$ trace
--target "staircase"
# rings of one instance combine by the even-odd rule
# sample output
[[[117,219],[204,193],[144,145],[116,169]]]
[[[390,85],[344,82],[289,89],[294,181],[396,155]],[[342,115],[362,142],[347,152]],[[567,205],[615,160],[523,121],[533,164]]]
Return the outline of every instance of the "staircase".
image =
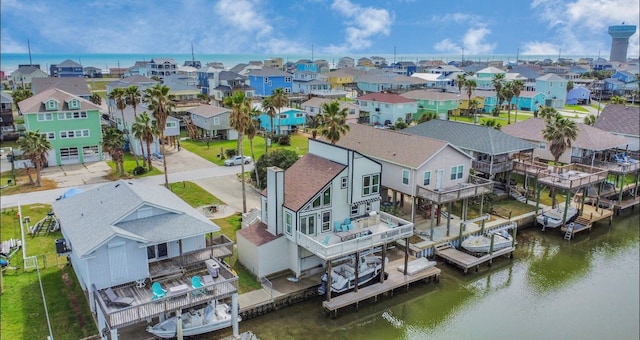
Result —
[[[509,195],[515,199],[520,202],[525,203],[527,199],[526,198],[525,196],[521,194],[517,191],[517,187],[513,186],[510,186],[509,189]]]
[[[198,137],[198,133],[197,128],[189,116],[185,115],[184,117],[183,115],[183,120],[187,129],[189,136],[190,139],[195,141]]]

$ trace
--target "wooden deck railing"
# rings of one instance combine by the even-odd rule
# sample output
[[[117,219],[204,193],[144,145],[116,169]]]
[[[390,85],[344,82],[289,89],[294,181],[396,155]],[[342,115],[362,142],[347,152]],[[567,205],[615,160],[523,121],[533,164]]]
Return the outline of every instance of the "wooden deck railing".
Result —
[[[475,197],[484,194],[491,193],[493,190],[493,183],[492,181],[475,176],[469,176],[469,180],[467,183],[463,183],[453,187],[444,188],[437,190],[428,189],[421,186],[417,186],[416,196],[441,204],[466,198]]]

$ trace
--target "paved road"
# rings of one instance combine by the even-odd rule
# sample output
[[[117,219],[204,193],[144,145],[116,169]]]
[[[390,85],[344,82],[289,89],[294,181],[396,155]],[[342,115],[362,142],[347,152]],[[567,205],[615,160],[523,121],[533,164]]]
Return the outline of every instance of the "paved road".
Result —
[[[227,206],[235,211],[242,211],[242,203],[241,182],[237,176],[241,170],[241,166],[227,167],[218,166],[182,148],[182,151],[172,150],[167,151],[167,165],[169,182],[193,181],[226,203]],[[80,164],[49,167],[43,171],[43,177],[55,180],[59,187],[55,189],[12,195],[1,195],[1,207],[14,206],[18,204],[49,203],[53,202],[72,186],[86,191],[105,184],[107,180],[103,176],[111,171],[106,162],[97,162],[84,165]],[[247,201],[247,210],[260,206],[260,193],[250,185],[246,185]],[[160,185],[164,184],[164,174],[130,180],[141,183]],[[253,170],[253,164],[245,165],[245,171]],[[1,167],[5,170],[5,158],[3,155]],[[162,167],[162,162],[155,162],[154,166]]]

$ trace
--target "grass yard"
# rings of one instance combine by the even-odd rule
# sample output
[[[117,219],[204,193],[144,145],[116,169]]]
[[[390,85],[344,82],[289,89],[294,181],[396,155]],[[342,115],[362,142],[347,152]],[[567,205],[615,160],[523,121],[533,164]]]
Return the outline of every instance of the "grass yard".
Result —
[[[54,339],[80,339],[98,334],[84,294],[71,267],[66,265],[66,258],[57,256],[55,249],[55,240],[62,237],[59,231],[47,235],[41,234],[34,237],[25,234],[27,256],[37,256],[39,263],[46,265],[40,271]],[[0,339],[45,339],[49,333],[37,272],[33,270],[23,272],[22,251],[18,251],[10,260],[10,266],[18,268],[3,271],[1,305],[2,322],[0,328]],[[0,215],[0,229],[3,241],[13,238],[20,238],[20,221],[17,208],[6,208]],[[50,211],[50,206],[43,204],[22,206],[22,216],[30,216],[30,225],[34,225]]]
[[[220,152],[225,153],[227,149],[235,149],[237,144],[235,140],[210,141],[209,145],[204,141],[182,140],[181,146],[190,151],[218,165],[224,165],[224,160],[219,157]],[[284,146],[272,143],[268,150],[285,149],[293,150],[299,155],[304,155],[308,150],[308,136],[298,133],[291,134],[291,146]],[[265,139],[257,135],[253,140],[253,148],[256,161],[264,154],[265,148]],[[245,156],[251,156],[251,151],[250,144],[247,138],[243,138],[243,148]]]
[[[162,170],[163,164],[161,160],[157,161],[152,161],[153,170],[138,176],[133,176],[133,171],[136,167],[136,163],[133,155],[129,153],[125,153],[124,158],[125,176],[120,176],[120,174],[115,172],[115,163],[111,160],[107,161],[107,163],[111,168],[114,172],[108,175],[107,178],[110,180],[116,180],[122,178],[144,177],[158,175],[163,173]],[[138,161],[142,167],[142,158],[138,155]],[[144,168],[147,169],[147,167]]]
[[[13,174],[11,170],[0,173],[0,186],[7,185],[9,180],[11,180],[13,185],[9,185],[0,191],[2,195],[8,195],[53,189],[57,188],[57,184],[55,181],[41,177],[41,182],[42,186],[38,187],[34,184],[30,184],[28,175],[25,169],[15,169],[15,182],[13,182]],[[35,169],[31,169],[31,175],[34,181],[36,180],[36,174]]]
[[[564,105],[564,108],[567,110],[572,110],[576,112],[589,113],[589,110],[585,109],[582,105]]]
[[[478,121],[480,124],[484,120],[489,120],[493,119],[499,122],[502,126],[506,126],[508,121],[508,115],[506,111],[502,111],[498,117],[494,117],[493,115],[488,113],[478,114]],[[533,113],[529,111],[518,111],[517,122],[527,120],[533,118]],[[474,122],[474,116],[450,116],[450,120],[463,122],[470,123]],[[515,110],[511,110],[511,121],[512,123],[516,122]]]

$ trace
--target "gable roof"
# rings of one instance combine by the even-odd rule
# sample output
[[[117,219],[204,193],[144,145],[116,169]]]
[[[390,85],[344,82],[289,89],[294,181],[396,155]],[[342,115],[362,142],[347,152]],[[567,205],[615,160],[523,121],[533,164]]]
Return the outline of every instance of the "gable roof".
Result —
[[[46,77],[48,78],[36,78],[32,79],[32,90],[34,94],[37,94],[54,87],[69,93],[79,96],[91,96],[91,91],[87,83],[85,78],[74,77],[72,78]]]
[[[291,76],[293,75],[289,73],[276,68],[264,67],[260,69],[254,69],[250,70],[249,74],[250,76],[267,77],[267,76],[272,77],[286,77]]]
[[[75,253],[82,257],[88,255],[107,242],[116,237],[121,237],[143,243],[152,244],[168,242],[219,231],[220,228],[177,196],[162,186],[128,182],[123,180],[119,180],[73,196],[54,202],[53,209],[60,221],[63,232],[70,242]],[[137,209],[145,206],[151,207],[155,210],[161,210],[165,212],[159,215],[123,221],[126,217],[136,213]]]
[[[206,118],[216,116],[226,112],[230,112],[231,111],[227,108],[223,107],[218,107],[207,104],[205,105],[201,105],[191,108],[185,111],[187,112],[201,116]]]
[[[284,180],[284,206],[294,211],[298,211],[318,193],[323,188],[329,183],[346,168],[346,166],[315,155],[307,153],[303,156],[285,171]]]
[[[22,66],[20,67],[16,70],[12,72],[12,76],[14,74],[29,75],[39,71],[40,72],[45,74],[47,73],[43,71],[39,69],[39,68],[32,65],[25,65],[27,66]]]
[[[59,68],[62,67],[82,67],[82,65],[70,59],[67,59],[65,60],[59,64],[55,65],[55,66]]]
[[[491,66],[487,67],[477,71],[476,73],[482,73],[499,74],[506,74],[506,71],[498,68],[496,67]]]
[[[78,99],[81,104],[81,110],[100,110],[100,107],[85,99],[57,88],[52,88],[24,100],[18,103],[18,107],[23,114],[46,112],[44,102],[50,99],[54,99],[60,102],[61,106],[58,111],[68,109],[66,106],[66,102],[71,99]]]
[[[351,149],[369,157],[412,168],[418,168],[443,149],[448,145],[468,157],[470,156],[447,142],[442,140],[410,134],[400,131],[387,130],[359,124],[350,124],[350,130],[347,134],[342,136],[336,145]]]
[[[634,136],[640,136],[640,110],[636,107],[631,107],[620,104],[607,104],[601,112],[599,117],[596,121],[594,126],[605,131]]]
[[[461,97],[457,94],[450,93],[439,91],[429,91],[424,89],[422,90],[416,90],[408,91],[399,95],[409,99],[418,100],[435,100],[439,101],[452,100],[457,100]]]
[[[531,143],[516,137],[512,136],[490,127],[459,122],[436,119],[403,129],[401,132],[445,140],[462,149],[493,155],[517,152],[536,148],[537,146]]]
[[[4,91],[0,91],[0,102],[3,103],[12,103],[13,101],[13,100],[12,96],[8,93]]]
[[[582,149],[599,151],[623,146],[627,144],[626,140],[622,137],[617,136],[597,128],[581,123],[577,124],[578,131],[576,140],[571,143],[573,147],[582,148]],[[501,131],[510,135],[531,141],[542,142],[546,142],[542,135],[542,132],[546,125],[545,121],[540,118],[534,118],[504,126]]]
[[[536,79],[536,80],[547,81],[561,81],[568,82],[566,79],[559,76],[553,73],[548,73],[544,75],[537,78]]]
[[[375,92],[369,93],[364,95],[357,98],[357,100],[374,101],[385,103],[397,104],[402,103],[412,103],[415,101],[412,99],[406,98],[400,95],[391,93],[386,93]]]

